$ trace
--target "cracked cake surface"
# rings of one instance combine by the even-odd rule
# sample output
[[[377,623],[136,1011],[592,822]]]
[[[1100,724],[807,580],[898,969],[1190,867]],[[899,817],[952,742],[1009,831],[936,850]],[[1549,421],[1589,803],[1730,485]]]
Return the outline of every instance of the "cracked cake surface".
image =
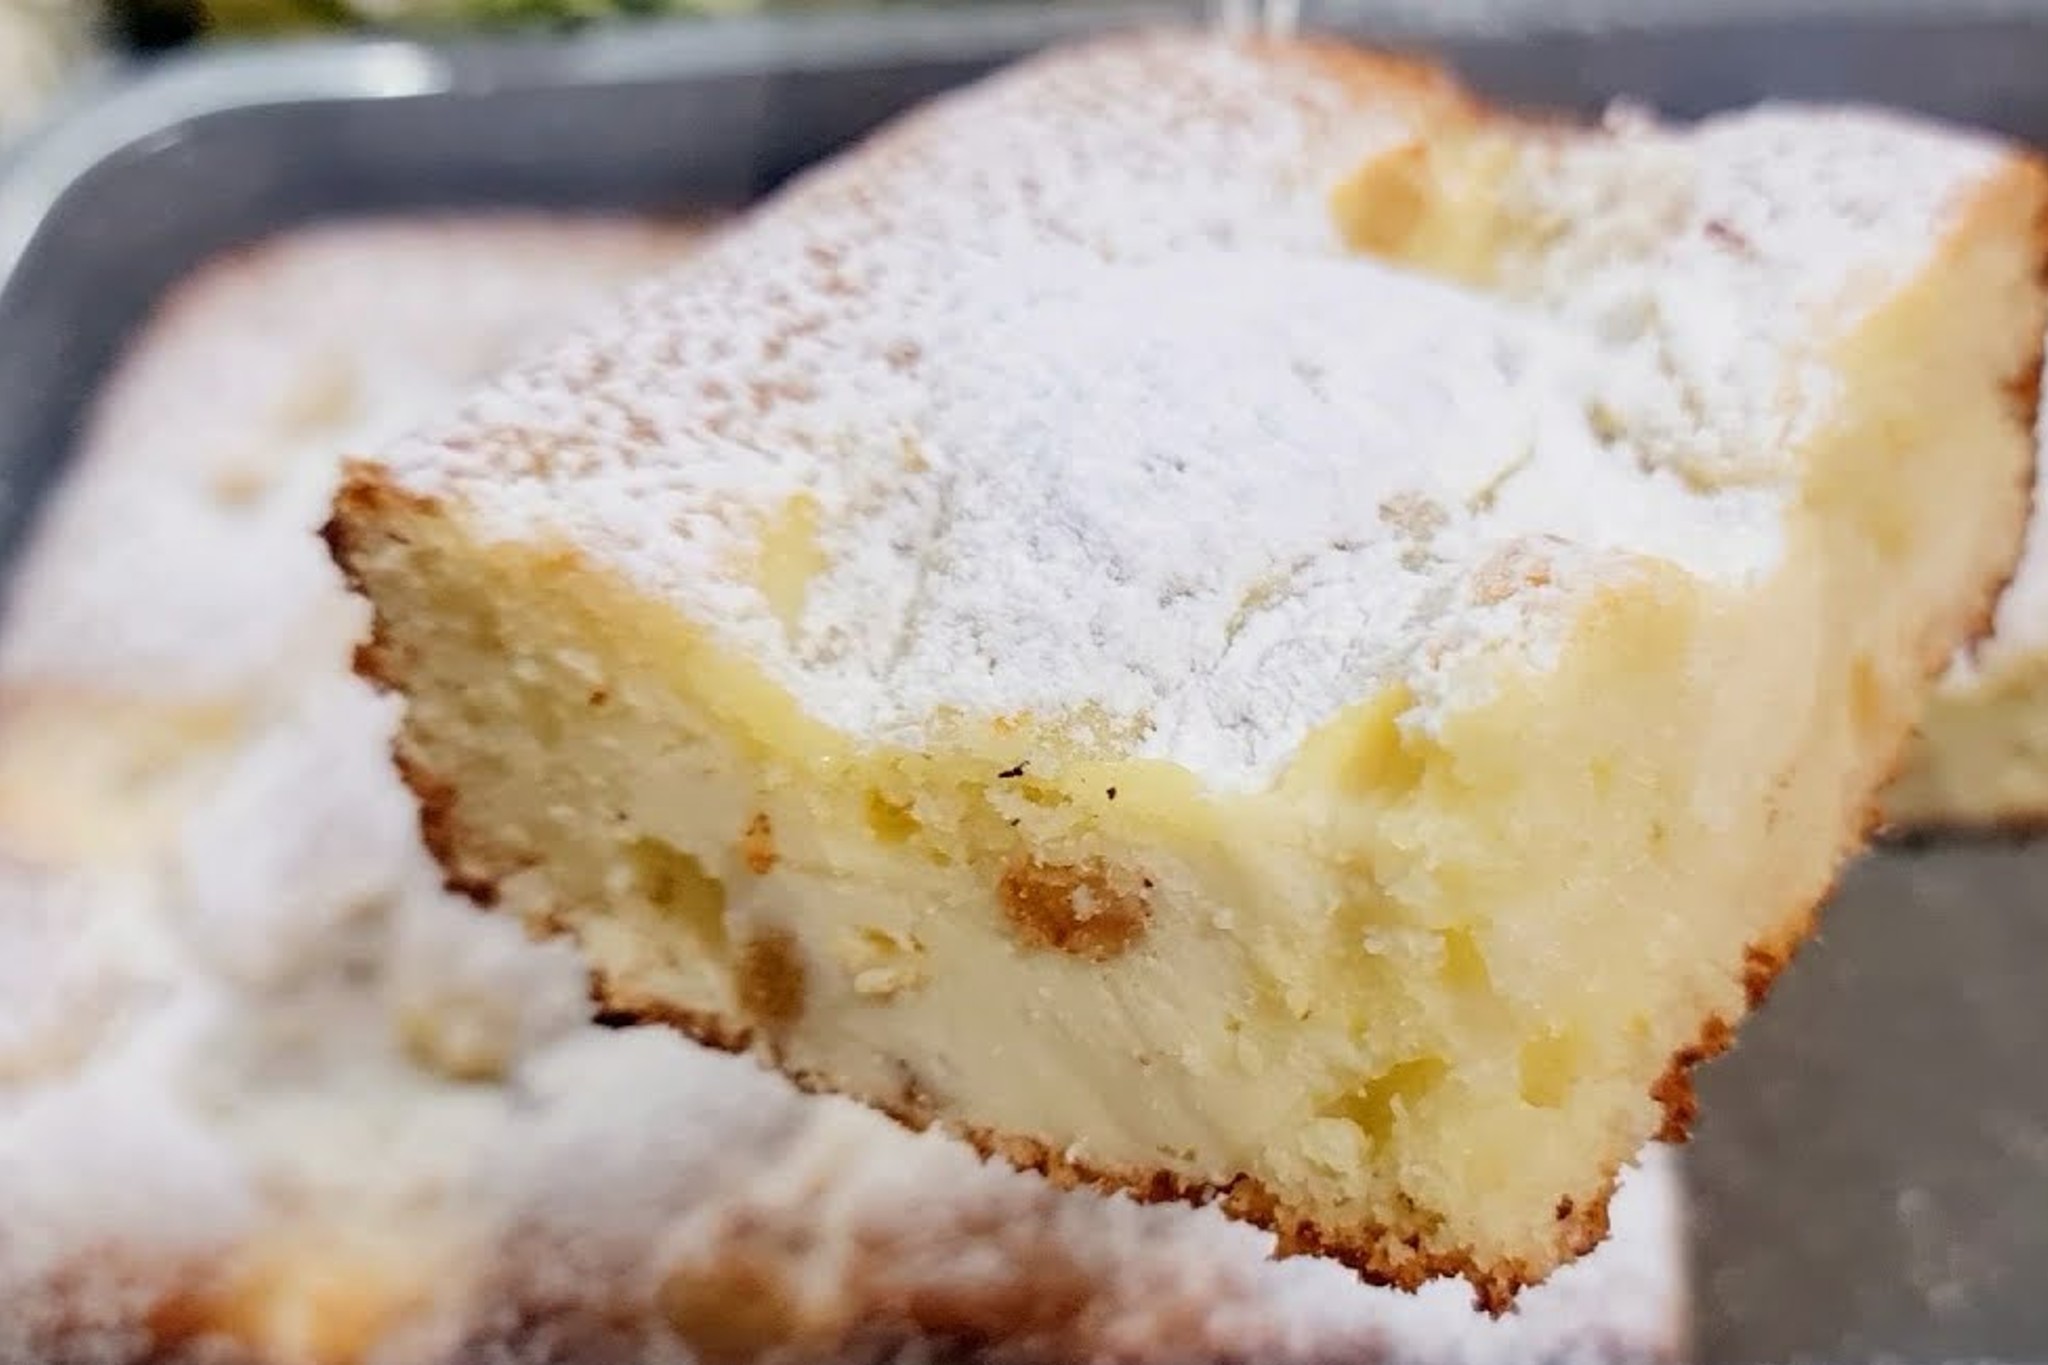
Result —
[[[1720,1049],[1803,936],[1949,653],[1978,628],[2019,547],[2044,308],[2041,168],[1997,141],[1875,110],[1768,105],[1674,128],[1628,110],[1583,129],[1498,116],[1434,70],[1337,45],[1158,32],[1062,49],[935,102],[785,188],[692,260],[435,422],[351,465],[326,535],[376,617],[358,666],[406,699],[397,753],[449,883],[578,943],[616,1015],[661,1020],[1063,1180],[1203,1201],[1397,1286],[1462,1273],[1494,1308],[1601,1239],[1613,1174],[1651,1135],[1681,1136],[1693,1110],[1688,1069]]]
[[[1681,1193],[1671,1154],[1652,1149],[1617,1198],[1612,1243],[1496,1322],[1451,1284],[1413,1295],[1363,1287],[1341,1265],[1271,1258],[1272,1238],[1217,1215],[1060,1189],[837,1099],[799,1096],[786,1081],[662,1029],[594,1027],[579,959],[445,893],[417,838],[417,810],[386,759],[395,709],[347,670],[357,615],[312,533],[344,446],[391,430],[694,241],[694,229],[518,218],[355,223],[292,234],[207,267],[177,289],[136,341],[96,407],[74,470],[40,521],[0,629],[0,1280],[0,1360],[348,1365],[364,1361],[1008,1360],[1513,1362],[1678,1359],[1686,1335]],[[749,856],[775,858],[774,830],[755,828]]]

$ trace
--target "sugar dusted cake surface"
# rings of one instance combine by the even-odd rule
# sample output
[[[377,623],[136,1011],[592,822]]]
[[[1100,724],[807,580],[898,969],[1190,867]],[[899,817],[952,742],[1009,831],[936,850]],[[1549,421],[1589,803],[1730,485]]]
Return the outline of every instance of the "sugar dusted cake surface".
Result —
[[[1304,48],[1269,58],[1217,42],[1116,43],[978,94],[974,121],[913,121],[852,169],[823,170],[693,267],[690,288],[653,288],[600,333],[493,386],[458,418],[383,456],[404,487],[459,493],[485,535],[553,538],[622,571],[756,660],[817,719],[861,739],[917,745],[951,714],[1104,717],[1140,755],[1174,760],[1227,787],[1267,785],[1309,732],[1348,704],[1399,680],[1418,694],[1417,725],[1467,687],[1474,654],[1505,642],[1537,659],[1551,650],[1573,603],[1653,556],[1708,580],[1739,581],[1775,565],[1797,446],[1837,396],[1814,347],[1912,269],[1998,155],[1994,148],[1859,113],[1750,112],[1683,136],[1620,120],[1619,143],[1554,153],[1585,173],[1518,184],[1513,212],[1562,238],[1482,292],[1362,261],[1341,242],[1329,187],[1416,134],[1417,110],[1456,98],[1404,68],[1378,109],[1352,96],[1356,58]],[[800,507],[813,572],[782,602],[762,588],[760,546]],[[1538,584],[1508,567],[1524,553],[1548,566]]]
[[[839,1100],[798,1097],[782,1079],[661,1030],[590,1027],[582,962],[444,893],[417,840],[415,808],[385,758],[396,707],[347,674],[355,614],[310,533],[341,448],[416,418],[488,364],[682,249],[688,231],[546,220],[454,221],[317,228],[207,269],[177,292],[141,338],[97,409],[74,475],[44,518],[0,632],[0,1269],[0,1360],[236,1359],[271,1365],[365,1361],[749,1360],[774,1351],[844,1360],[951,1358],[1456,1362],[1677,1359],[1687,1311],[1676,1162],[1657,1150],[1617,1200],[1614,1242],[1496,1323],[1451,1284],[1413,1296],[1365,1288],[1329,1262],[1269,1260],[1272,1238],[1217,1215],[1055,1189]],[[293,395],[339,388],[356,396],[311,429]]]

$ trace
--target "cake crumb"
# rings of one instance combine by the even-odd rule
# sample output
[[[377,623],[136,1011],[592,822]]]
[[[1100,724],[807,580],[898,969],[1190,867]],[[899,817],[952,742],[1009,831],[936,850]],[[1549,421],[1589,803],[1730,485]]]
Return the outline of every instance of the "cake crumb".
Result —
[[[770,816],[763,810],[753,815],[742,836],[739,847],[745,866],[756,875],[765,875],[773,870],[779,860]]]
[[[1142,938],[1149,924],[1151,879],[1143,879],[1139,892],[1124,888],[1100,859],[1081,864],[1048,864],[1027,856],[1014,861],[1004,872],[998,886],[1000,900],[1015,935],[1026,946],[1065,953],[1102,963],[1124,955]]]
[[[806,983],[804,968],[793,937],[785,931],[775,930],[759,934],[748,941],[740,955],[736,971],[736,988],[739,1004],[748,1017],[772,1028],[788,1027],[802,1017],[805,1005]]]

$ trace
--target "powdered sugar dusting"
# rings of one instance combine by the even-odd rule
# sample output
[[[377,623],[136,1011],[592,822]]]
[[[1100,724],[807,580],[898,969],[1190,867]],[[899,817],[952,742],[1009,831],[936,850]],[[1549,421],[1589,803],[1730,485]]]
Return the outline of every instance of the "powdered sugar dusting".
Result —
[[[1858,306],[1918,268],[1964,190],[1997,162],[1990,146],[1854,113],[1756,113],[1687,134],[1537,138],[1504,192],[1507,220],[1533,231],[1500,290],[1437,284],[1342,251],[1327,200],[1343,176],[1430,127],[1448,97],[1412,70],[1316,47],[1170,35],[1119,39],[1042,59],[926,111],[800,184],[697,263],[639,293],[619,316],[382,457],[404,483],[455,498],[485,535],[570,542],[758,659],[815,716],[864,741],[921,742],[941,716],[1106,714],[1138,755],[1175,760],[1228,787],[1267,783],[1313,725],[1397,680],[1419,698],[1421,724],[1485,685],[1500,658],[1541,663],[1586,592],[1653,558],[1716,581],[1739,582],[1774,565],[1800,437],[1832,401],[1822,350]],[[823,566],[786,622],[753,576],[757,544],[799,494],[815,505]],[[1505,593],[1485,573],[1504,554],[1540,555],[1547,571]],[[1421,537],[1391,524],[1381,508],[1408,500],[1439,510]]]
[[[567,263],[551,286],[573,313],[639,250],[565,225],[533,224],[532,252],[476,223],[435,230],[357,226],[291,239],[199,278],[151,330],[101,407],[77,473],[43,527],[25,583],[78,583],[93,565],[115,582],[68,594],[62,632],[31,585],[15,600],[17,622],[43,621],[35,650],[0,641],[0,749],[24,763],[0,775],[0,1359],[347,1358],[422,1361],[731,1358],[732,1341],[790,1345],[836,1359],[920,1359],[961,1340],[1060,1358],[1479,1361],[1641,1359],[1674,1350],[1684,1304],[1676,1184],[1662,1154],[1616,1200],[1616,1239],[1495,1322],[1471,1311],[1463,1285],[1441,1284],[1413,1297],[1366,1288],[1334,1264],[1269,1260],[1270,1237],[1214,1214],[1057,1191],[936,1136],[915,1137],[847,1101],[798,1097],[782,1079],[661,1030],[589,1027],[583,972],[572,951],[446,897],[412,831],[416,814],[386,759],[394,708],[348,674],[347,636],[305,626],[344,604],[338,584],[304,598],[204,576],[217,560],[281,577],[322,564],[316,500],[242,503],[202,542],[171,534],[217,492],[171,411],[172,375],[205,373],[218,356],[269,354],[275,361],[209,375],[209,431],[260,440],[278,394],[341,358],[353,365],[467,332],[463,355],[514,343],[503,311],[437,285],[467,271],[515,289],[542,254]],[[309,484],[332,475],[340,444],[405,416],[378,399],[296,454]],[[16,820],[10,785],[67,793],[65,821]],[[462,383],[464,366],[427,367],[415,387],[381,391],[400,409]],[[367,300],[343,334],[316,304],[344,281]],[[232,601],[245,616],[232,662],[206,631]],[[130,538],[162,548],[142,574],[108,551]],[[114,501],[105,489],[147,479],[159,498]],[[133,775],[176,800],[137,811]],[[411,290],[363,290],[417,269]]]
[[[1659,127],[1639,114],[1621,111],[1609,119],[1607,140],[1563,140],[1538,146],[1511,193],[1508,212],[1540,224],[1539,245],[1502,272],[1509,293],[1605,345],[1597,400],[1605,421],[1628,432],[1643,457],[1704,487],[1785,481],[1795,471],[1789,457],[1824,419],[1835,394],[1827,348],[1926,259],[1959,201],[1998,166],[2004,151],[1991,140],[1933,127],[1882,111],[1764,106],[1680,132]]]

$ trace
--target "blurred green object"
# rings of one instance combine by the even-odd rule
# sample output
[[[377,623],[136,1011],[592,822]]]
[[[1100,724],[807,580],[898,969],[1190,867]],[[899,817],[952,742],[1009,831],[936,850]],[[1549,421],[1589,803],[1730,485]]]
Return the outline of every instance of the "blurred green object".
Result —
[[[208,33],[227,36],[261,35],[323,28],[364,27],[430,29],[507,27],[540,24],[568,24],[623,17],[751,11],[783,0],[122,0],[117,6],[131,32],[143,27],[166,35],[182,27],[188,36]]]
[[[361,17],[384,22],[504,24],[539,22],[576,22],[615,17],[644,16],[757,8],[756,0],[355,0],[346,6]]]
[[[342,25],[352,20],[349,8],[342,0],[207,0],[194,6],[194,21],[207,28],[222,32],[257,33]]]

